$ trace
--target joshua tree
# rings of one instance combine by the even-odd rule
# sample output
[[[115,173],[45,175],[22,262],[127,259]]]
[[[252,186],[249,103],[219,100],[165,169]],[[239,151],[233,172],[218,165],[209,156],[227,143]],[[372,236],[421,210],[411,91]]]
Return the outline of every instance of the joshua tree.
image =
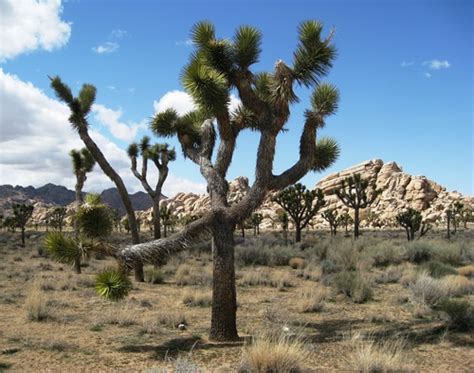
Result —
[[[326,38],[322,38],[322,23],[310,21],[301,24],[299,31],[299,44],[295,52],[292,66],[277,60],[274,72],[253,73],[249,68],[259,59],[261,39],[261,33],[253,27],[244,26],[239,28],[232,40],[216,38],[212,23],[200,22],[192,29],[192,39],[196,49],[182,75],[183,85],[197,105],[197,110],[181,116],[171,109],[156,115],[152,122],[152,129],[155,134],[166,137],[177,136],[185,156],[198,165],[205,180],[210,198],[210,209],[202,217],[171,237],[125,248],[118,253],[122,268],[133,268],[135,261],[144,261],[158,265],[164,263],[171,256],[195,243],[212,237],[213,253],[213,294],[210,339],[215,340],[238,340],[236,321],[236,298],[234,256],[234,230],[237,224],[248,218],[260,205],[270,191],[278,191],[296,182],[310,171],[320,171],[329,167],[337,159],[339,148],[333,139],[316,139],[316,131],[324,126],[326,118],[338,109],[338,91],[333,85],[320,83],[320,78],[328,73],[335,55],[335,48],[331,45],[332,33]],[[284,130],[290,114],[290,105],[298,100],[293,87],[298,84],[314,89],[311,99],[311,109],[306,111],[304,127],[301,135],[299,157],[295,164],[279,175],[272,174],[277,135]],[[228,199],[228,184],[226,176],[234,154],[237,137],[245,128],[261,133],[256,159],[255,181],[243,199],[230,206]],[[230,92],[237,92],[242,104],[233,112],[229,112]],[[219,143],[216,157],[212,156],[216,141],[216,126]]]
[[[332,236],[335,236],[337,231],[337,227],[341,224],[343,223],[343,217],[342,215],[338,215],[338,213],[335,209],[331,208],[328,209],[322,213],[322,217],[329,223],[330,227],[330,231]]]
[[[260,232],[259,227],[263,219],[263,215],[259,213],[253,213],[250,220],[254,230],[254,236],[256,236],[260,234]]]
[[[341,184],[339,188],[335,190],[335,193],[342,202],[348,207],[354,209],[354,238],[359,238],[359,228],[360,220],[359,215],[360,209],[369,207],[375,200],[380,193],[380,191],[376,189],[374,184],[369,182],[368,180],[362,179],[360,174],[355,174],[341,181]]]
[[[468,206],[469,207],[463,207],[460,212],[459,215],[460,215],[460,219],[463,223],[464,229],[466,229],[468,228],[467,224],[470,222],[474,221],[474,217],[472,209]]]
[[[454,230],[453,234],[456,234],[457,232],[458,221],[457,217],[459,216],[460,219],[462,219],[462,212],[464,208],[464,204],[458,201],[457,201],[453,204],[452,209],[453,212],[452,217]]]
[[[451,222],[455,221],[454,220],[454,211],[453,206],[449,206],[447,210],[446,211],[447,232],[447,238],[450,239],[451,235]]]
[[[405,228],[407,236],[408,241],[414,240],[416,232],[420,230],[420,236],[424,236],[431,228],[431,225],[429,224],[422,223],[422,216],[420,212],[412,208],[408,208],[408,209],[400,213],[396,216],[396,220],[398,224]]]
[[[161,220],[163,224],[163,233],[164,237],[167,237],[167,229],[172,223],[173,216],[172,215],[172,209],[170,208],[165,205],[161,207],[159,211],[159,217]]]
[[[26,204],[13,204],[13,212],[14,224],[21,229],[21,243],[22,247],[25,247],[25,228],[28,221],[31,217],[34,210],[34,206]]]
[[[295,239],[296,243],[301,241],[301,230],[305,228],[325,203],[324,196],[320,189],[311,190],[307,190],[305,186],[299,183],[282,190],[277,196],[273,199],[286,211],[293,221],[296,230]]]
[[[349,236],[349,235],[348,231],[349,225],[353,224],[353,220],[349,213],[346,211],[340,216],[341,218],[341,224],[344,226],[345,230],[345,236]]]
[[[84,84],[79,93],[78,97],[74,97],[70,88],[62,82],[60,78],[57,76],[51,79],[51,85],[55,92],[58,98],[67,104],[71,112],[69,120],[73,127],[78,133],[81,139],[90,153],[106,175],[113,181],[116,186],[127,213],[132,234],[132,241],[135,245],[139,243],[139,234],[133,207],[128,193],[121,177],[114,169],[107,160],[102,152],[89,135],[89,125],[87,117],[95,100],[96,94],[96,88],[92,85],[88,84]]]
[[[49,218],[49,222],[52,228],[61,232],[64,224],[64,220],[66,216],[67,211],[66,208],[62,207],[56,207],[51,213]]]
[[[8,216],[4,218],[3,225],[9,232],[15,232],[16,230],[17,224],[14,216]]]
[[[60,232],[51,232],[45,237],[44,245],[47,251],[59,262],[73,265],[77,274],[81,273],[81,257],[93,250],[97,250],[104,251],[104,244],[100,241],[108,236],[112,233],[113,223],[112,216],[107,206],[102,203],[98,195],[90,194],[86,196],[86,201],[80,207],[76,219],[82,236],[72,238],[65,235]]]
[[[157,239],[161,238],[160,216],[160,201],[162,194],[162,187],[168,175],[168,162],[176,160],[176,153],[174,149],[169,149],[168,144],[156,144],[152,146],[150,144],[150,139],[148,136],[144,136],[139,144],[133,143],[128,147],[128,154],[131,160],[131,169],[134,175],[141,183],[143,187],[153,200],[153,220],[154,238]],[[147,179],[148,160],[151,160],[157,168],[159,173],[158,179],[154,189],[151,187]],[[137,159],[140,153],[142,157],[142,165],[141,172],[138,172],[137,167]]]
[[[280,211],[277,215],[277,217],[278,221],[281,226],[283,234],[283,236],[285,244],[286,246],[288,243],[288,225],[289,221],[287,212],[285,211]]]

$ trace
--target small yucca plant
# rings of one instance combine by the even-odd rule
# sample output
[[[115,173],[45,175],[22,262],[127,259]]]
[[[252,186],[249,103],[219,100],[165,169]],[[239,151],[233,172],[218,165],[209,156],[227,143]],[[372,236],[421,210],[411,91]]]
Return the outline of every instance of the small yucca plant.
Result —
[[[103,238],[109,235],[112,231],[113,225],[113,221],[108,207],[102,203],[99,195],[91,194],[86,195],[86,201],[80,208],[77,215],[77,220],[81,231],[87,238]]]
[[[77,242],[73,239],[64,235],[60,232],[51,232],[46,235],[44,242],[44,246],[47,252],[57,261],[61,263],[69,264],[73,264],[77,258],[81,256],[81,251],[80,247]]]
[[[106,299],[116,301],[125,298],[131,289],[132,285],[129,279],[126,274],[115,268],[107,268],[96,276],[96,283],[95,288],[98,294]]]

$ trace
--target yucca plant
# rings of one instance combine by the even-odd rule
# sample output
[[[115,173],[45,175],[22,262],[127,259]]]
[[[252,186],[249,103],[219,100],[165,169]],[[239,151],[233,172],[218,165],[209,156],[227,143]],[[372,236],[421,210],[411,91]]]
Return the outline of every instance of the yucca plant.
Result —
[[[95,289],[99,295],[109,300],[116,301],[120,300],[126,297],[131,289],[132,285],[130,280],[124,272],[116,268],[107,268],[100,272],[96,277]]]
[[[112,215],[108,207],[104,204],[102,202],[99,195],[95,194],[88,194],[86,197],[85,203],[80,207],[76,218],[78,225],[82,234],[88,238],[93,239],[100,239],[109,236],[113,228],[113,222]]]
[[[44,246],[47,252],[57,261],[61,263],[73,265],[81,256],[82,254],[80,243],[73,238],[67,236],[60,232],[49,232],[46,236],[44,240]]]

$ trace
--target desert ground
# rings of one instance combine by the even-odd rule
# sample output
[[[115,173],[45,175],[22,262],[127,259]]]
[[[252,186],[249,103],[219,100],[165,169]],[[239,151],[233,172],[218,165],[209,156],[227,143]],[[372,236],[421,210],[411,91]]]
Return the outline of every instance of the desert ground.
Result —
[[[133,289],[125,300],[114,302],[101,299],[94,290],[95,275],[102,269],[116,264],[114,258],[91,257],[83,262],[82,275],[75,274],[69,266],[54,262],[42,249],[43,232],[28,231],[26,248],[20,246],[19,233],[0,232],[0,371],[25,372],[196,372],[252,371],[248,361],[277,355],[274,343],[287,343],[286,359],[296,359],[297,371],[400,371],[451,372],[474,371],[472,323],[472,303],[474,299],[474,228],[459,231],[449,242],[442,231],[435,231],[408,244],[402,231],[365,231],[356,243],[341,232],[333,239],[324,231],[305,232],[302,243],[285,245],[279,232],[264,232],[255,238],[249,230],[245,239],[235,233],[236,249],[239,343],[214,343],[207,340],[210,324],[210,293],[212,276],[210,246],[202,245],[171,260],[162,268],[146,267],[146,283],[133,282]],[[442,305],[449,298],[471,302],[471,320],[448,315]],[[342,272],[356,274],[360,282],[354,291],[345,289]],[[119,248],[131,240],[125,233],[113,232],[111,242]]]

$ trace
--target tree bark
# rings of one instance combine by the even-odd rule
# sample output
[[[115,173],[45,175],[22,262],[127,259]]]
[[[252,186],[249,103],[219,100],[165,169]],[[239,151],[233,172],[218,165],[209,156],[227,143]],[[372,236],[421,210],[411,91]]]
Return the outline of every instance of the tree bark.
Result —
[[[153,206],[153,223],[154,235],[154,239],[158,239],[161,238],[161,231],[160,210],[160,201],[161,193],[154,197]]]
[[[295,242],[300,242],[301,240],[301,228],[297,223],[295,226],[296,230],[295,235]]]
[[[74,263],[74,267],[76,274],[81,274],[81,258],[79,257],[75,259]]]
[[[354,237],[356,240],[359,236],[359,223],[360,225],[359,216],[359,210],[360,209],[356,208],[354,210]]]
[[[22,226],[21,229],[21,246],[24,247],[25,247],[25,226]]]
[[[213,293],[211,322],[210,339],[216,341],[233,341],[239,338],[237,331],[236,320],[236,314],[237,306],[235,280],[233,224],[219,219],[214,220],[212,245],[213,253]]]

